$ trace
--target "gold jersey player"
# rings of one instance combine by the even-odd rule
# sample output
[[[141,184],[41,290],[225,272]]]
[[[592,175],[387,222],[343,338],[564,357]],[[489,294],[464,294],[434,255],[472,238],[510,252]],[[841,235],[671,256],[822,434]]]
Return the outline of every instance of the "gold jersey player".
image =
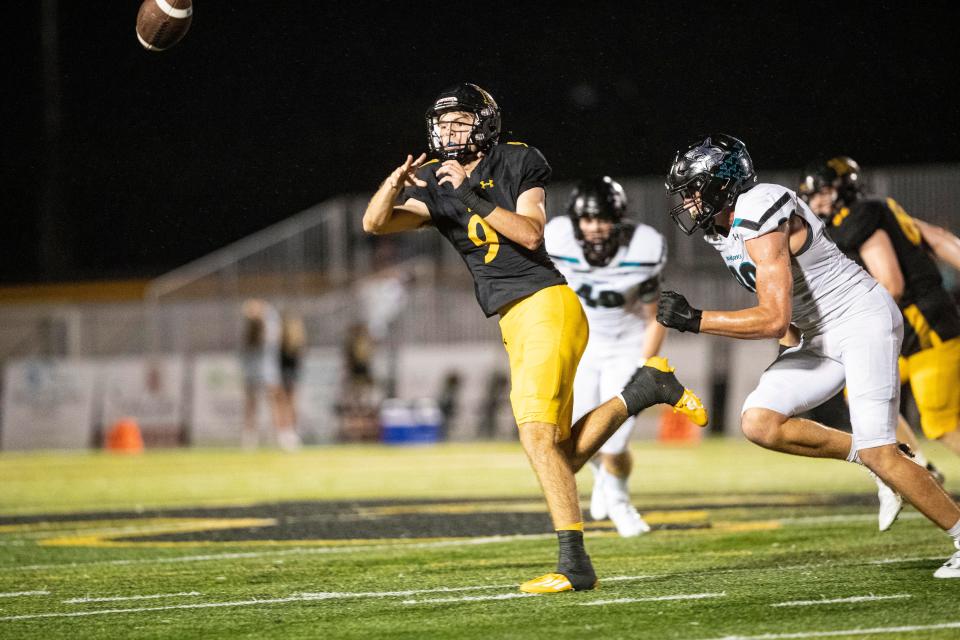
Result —
[[[900,363],[901,382],[910,384],[920,413],[922,430],[928,438],[938,440],[960,455],[960,383],[960,310],[946,289],[921,225],[892,198],[867,198],[862,191],[859,165],[851,158],[839,156],[811,167],[806,173],[800,192],[815,213],[825,220],[828,233],[840,249],[859,262],[885,287],[897,303],[905,321]]]
[[[576,369],[588,338],[588,327],[580,303],[546,253],[542,241],[546,218],[544,189],[552,171],[540,151],[520,143],[499,144],[500,110],[491,95],[476,85],[464,83],[440,93],[426,114],[430,151],[437,158],[425,163],[426,153],[414,160],[411,156],[388,177],[371,199],[363,218],[364,230],[379,235],[433,226],[458,250],[474,278],[476,298],[487,317],[497,314],[511,369],[511,403],[523,446],[543,491],[559,542],[557,570],[520,585],[522,591],[540,593],[592,589],[598,581],[583,543],[583,523],[574,475],[627,418],[652,405],[665,402],[703,425],[707,416],[698,398],[678,382],[664,359],[653,359],[639,368],[619,395],[605,402],[572,425],[572,390]]]

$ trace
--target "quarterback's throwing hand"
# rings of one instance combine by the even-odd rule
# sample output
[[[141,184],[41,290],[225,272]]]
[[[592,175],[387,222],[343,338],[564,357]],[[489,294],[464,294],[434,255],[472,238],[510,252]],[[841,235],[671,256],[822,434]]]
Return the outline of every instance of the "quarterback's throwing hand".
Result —
[[[682,332],[689,331],[699,333],[702,311],[691,307],[683,295],[672,291],[662,291],[658,305],[657,321],[665,327],[677,329]]]
[[[391,188],[398,191],[407,186],[427,187],[427,183],[416,176],[416,172],[420,167],[426,158],[426,154],[422,153],[419,157],[414,160],[412,155],[408,155],[406,160],[403,165],[394,170],[388,179]]]
[[[439,178],[438,185],[449,183],[453,189],[457,189],[467,179],[466,172],[462,165],[457,160],[446,160],[436,172],[436,176]]]

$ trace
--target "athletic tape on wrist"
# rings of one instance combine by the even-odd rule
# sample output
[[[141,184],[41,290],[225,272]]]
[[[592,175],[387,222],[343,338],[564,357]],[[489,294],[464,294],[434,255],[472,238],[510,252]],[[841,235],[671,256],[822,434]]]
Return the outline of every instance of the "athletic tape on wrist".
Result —
[[[465,181],[453,191],[457,197],[470,211],[479,215],[483,218],[487,217],[496,208],[495,204],[483,199],[475,193],[467,181]]]

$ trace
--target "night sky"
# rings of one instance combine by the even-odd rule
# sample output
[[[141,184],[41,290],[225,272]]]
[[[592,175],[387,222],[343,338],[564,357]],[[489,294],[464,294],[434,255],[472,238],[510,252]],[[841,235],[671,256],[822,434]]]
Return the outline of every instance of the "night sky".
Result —
[[[6,283],[156,275],[339,193],[371,191],[408,154],[426,149],[423,113],[441,88],[467,80],[489,89],[499,102],[509,137],[538,147],[552,164],[556,180],[601,172],[622,176],[666,173],[674,149],[702,131],[723,130],[745,139],[759,169],[797,168],[819,154],[848,153],[867,166],[960,161],[960,108],[954,99],[960,6],[957,2],[921,3],[576,3],[577,10],[556,12],[557,3],[471,3],[399,2],[236,2],[196,0],[192,28],[180,45],[162,54],[143,51],[133,34],[138,2],[60,0],[58,20],[61,133],[52,142],[45,130],[39,1],[19,3],[22,17],[8,16],[6,25],[14,30],[3,100],[2,208],[6,231],[0,245],[0,279]],[[39,212],[45,175],[59,176],[54,237],[44,239]],[[41,247],[60,247],[53,261]]]

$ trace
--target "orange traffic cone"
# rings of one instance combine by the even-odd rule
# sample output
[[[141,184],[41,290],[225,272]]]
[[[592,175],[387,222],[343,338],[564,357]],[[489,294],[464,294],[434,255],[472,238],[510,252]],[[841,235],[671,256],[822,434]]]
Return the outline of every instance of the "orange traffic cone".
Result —
[[[106,442],[106,449],[111,451],[129,453],[139,453],[143,451],[144,447],[143,441],[139,427],[135,419],[130,417],[125,417],[116,421],[107,433]]]
[[[658,431],[658,440],[662,442],[687,443],[695,443],[700,441],[703,430],[696,425],[684,415],[675,411],[671,408],[664,408],[661,412]]]

